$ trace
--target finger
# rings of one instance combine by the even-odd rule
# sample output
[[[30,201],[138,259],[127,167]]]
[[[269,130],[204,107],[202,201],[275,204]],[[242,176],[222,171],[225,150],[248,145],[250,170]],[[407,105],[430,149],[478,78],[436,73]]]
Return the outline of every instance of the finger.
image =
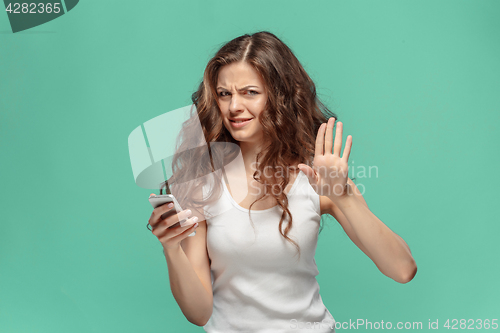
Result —
[[[323,154],[331,154],[332,152],[333,138],[333,129],[335,121],[335,117],[330,117],[327,123],[325,138],[325,153]]]
[[[345,146],[342,158],[345,162],[349,162],[348,161],[350,155],[352,144],[352,137],[353,136],[349,135],[346,140],[346,146]]]
[[[323,151],[324,145],[324,139],[325,127],[326,129],[325,123],[322,123],[318,130],[315,147],[315,154],[316,156],[325,154],[324,153]]]
[[[175,210],[171,211],[173,209],[174,205],[173,203],[168,203],[170,204],[165,204],[154,209],[151,215],[149,220],[149,224],[153,227],[166,218],[174,214],[175,214]]]
[[[163,220],[166,221],[167,225],[167,227],[169,227],[179,222],[179,223],[184,220],[190,218],[192,214],[191,210],[187,209],[188,210],[184,210],[174,215],[168,217]],[[186,221],[182,222],[182,226],[183,225],[187,222],[184,222]]]
[[[167,243],[168,242],[176,243],[180,243],[191,234],[191,233],[196,232],[197,226],[196,227],[193,225],[176,235],[171,235],[173,234],[168,233],[163,236],[158,237],[159,241],[163,244]]]
[[[163,204],[159,206],[154,209],[155,210],[160,214],[163,214],[173,209],[174,205],[174,203],[172,202],[168,202],[170,203]]]
[[[173,237],[173,240],[176,241],[182,241],[183,239],[188,237],[191,233],[195,232],[199,225],[197,224],[199,223],[193,223],[185,228],[184,230],[180,231],[180,233]]]
[[[194,230],[197,226],[198,217],[193,217],[187,220],[188,224],[185,225],[172,228],[162,228],[160,227],[153,230],[153,234],[159,238],[166,240],[173,238],[181,234],[187,230],[191,230],[192,231],[187,234],[188,235],[192,232],[193,228]]]
[[[335,138],[334,149],[333,154],[336,155],[340,157],[340,155],[342,147],[342,134],[343,126],[342,122],[337,122],[336,133]]]
[[[199,219],[196,217],[192,217],[188,219],[187,219],[183,225],[182,225],[178,222],[173,223],[175,224],[162,223],[158,225],[153,229],[153,233],[158,237],[161,237],[167,233],[173,233],[173,235],[176,235],[186,229],[192,226]]]
[[[199,221],[199,218],[197,216],[193,216],[183,222],[181,226],[181,228],[187,229],[195,224]]]

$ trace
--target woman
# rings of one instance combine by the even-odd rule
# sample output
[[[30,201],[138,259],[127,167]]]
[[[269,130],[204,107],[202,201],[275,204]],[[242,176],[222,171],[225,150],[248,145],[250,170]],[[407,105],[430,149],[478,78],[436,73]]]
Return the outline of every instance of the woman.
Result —
[[[290,49],[274,35],[267,31],[236,38],[223,46],[209,62],[198,90],[192,97],[206,143],[225,142],[236,144],[243,160],[246,177],[231,167],[228,150],[212,151],[209,159],[222,159],[224,179],[216,178],[214,184],[195,183],[183,189],[191,197],[192,208],[166,218],[161,217],[172,208],[164,205],[155,209],[148,222],[162,244],[167,262],[172,293],[187,319],[192,323],[204,327],[207,332],[287,332],[302,328],[314,328],[315,332],[333,332],[335,320],[323,304],[315,277],[318,273],[314,258],[321,215],[330,214],[339,222],[349,237],[376,265],[382,273],[400,283],[409,282],[416,273],[416,264],[406,243],[371,212],[353,181],[347,175],[348,161],[353,139],[349,135],[341,157],[343,123],[337,122],[335,137],[333,131],[336,116],[325,118],[332,113],[317,100],[314,84]],[[206,166],[199,166],[197,152],[174,159],[174,179],[178,182],[189,169],[202,175],[207,174]],[[206,215],[214,205],[226,207],[226,211],[218,215]],[[181,227],[166,229],[179,221],[189,217],[187,224]],[[247,194],[242,200],[234,200],[236,192]],[[186,237],[196,229],[195,237]]]

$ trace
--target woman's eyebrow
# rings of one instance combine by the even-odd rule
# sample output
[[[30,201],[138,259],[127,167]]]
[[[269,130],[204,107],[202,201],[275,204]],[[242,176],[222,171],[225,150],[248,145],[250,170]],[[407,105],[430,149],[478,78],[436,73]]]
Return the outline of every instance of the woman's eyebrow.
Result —
[[[239,89],[238,90],[240,91],[245,90],[249,88],[253,88],[251,87],[259,89],[259,87],[254,85],[248,85]],[[221,89],[228,90],[225,88],[220,86],[218,87],[217,88],[217,89]]]

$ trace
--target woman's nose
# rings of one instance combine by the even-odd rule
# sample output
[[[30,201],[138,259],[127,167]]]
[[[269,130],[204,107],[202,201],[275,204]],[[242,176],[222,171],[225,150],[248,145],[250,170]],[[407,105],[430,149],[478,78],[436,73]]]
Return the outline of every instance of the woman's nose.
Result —
[[[231,100],[229,106],[229,110],[233,112],[239,111],[243,109],[242,101],[240,96],[238,95],[240,94],[232,94],[231,96]]]

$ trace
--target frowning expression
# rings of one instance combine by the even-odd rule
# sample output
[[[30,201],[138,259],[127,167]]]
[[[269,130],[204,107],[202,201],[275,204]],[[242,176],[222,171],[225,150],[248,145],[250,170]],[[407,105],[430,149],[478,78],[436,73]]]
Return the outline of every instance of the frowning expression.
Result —
[[[237,62],[225,66],[220,69],[218,77],[217,86],[218,103],[225,127],[236,141],[243,142],[260,144],[263,139],[263,131],[259,119],[260,114],[264,111],[268,97],[264,82],[260,76],[250,65],[245,62]]]

